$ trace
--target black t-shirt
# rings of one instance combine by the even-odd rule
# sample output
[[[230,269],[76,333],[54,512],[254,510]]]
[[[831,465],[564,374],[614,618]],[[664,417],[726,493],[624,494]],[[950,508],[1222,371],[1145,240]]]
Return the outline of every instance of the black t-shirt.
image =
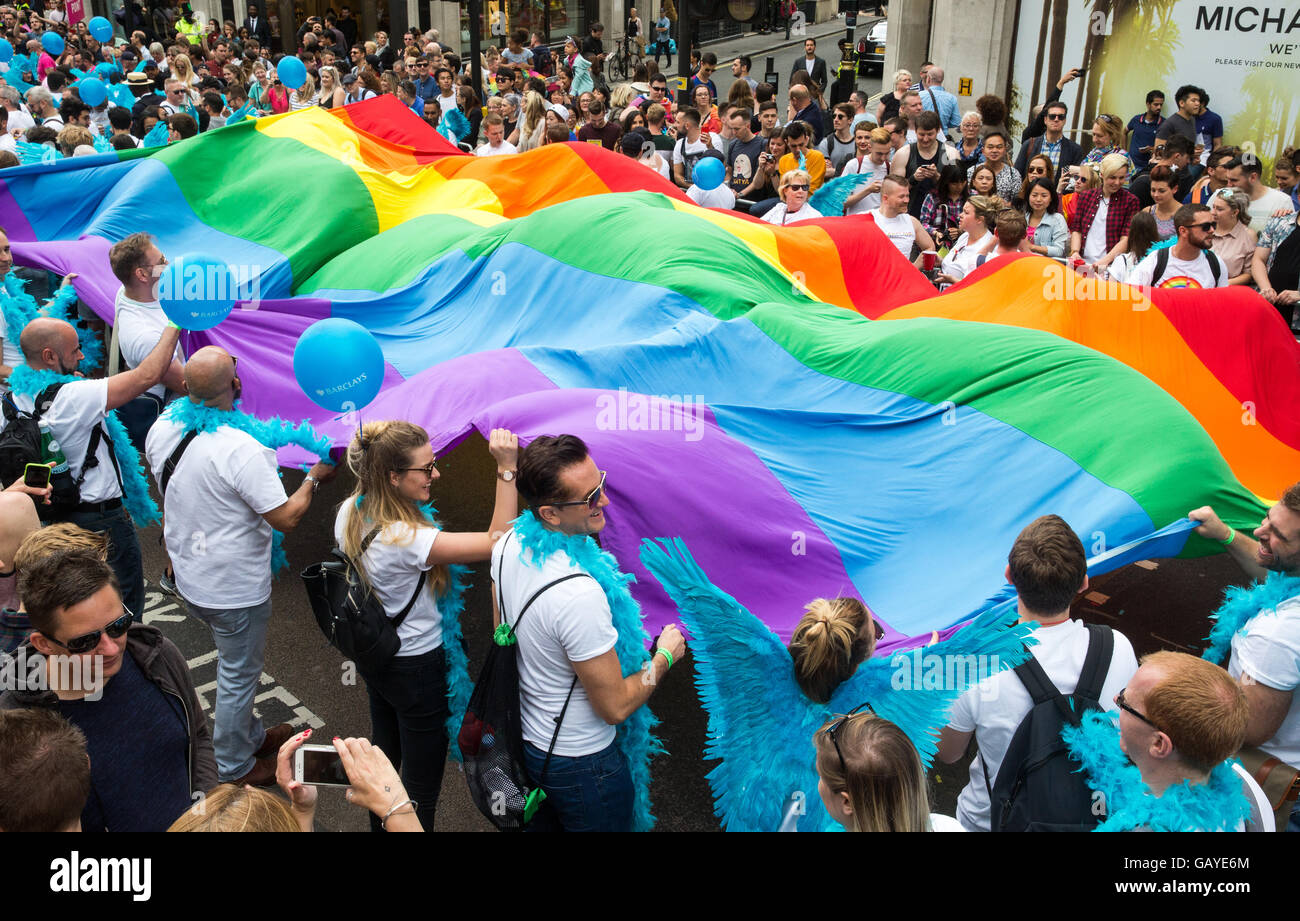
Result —
[[[928,158],[922,155],[917,144],[910,145],[910,152],[907,167],[907,177],[911,187],[909,203],[909,213],[914,217],[919,217],[925,196],[937,186],[937,179],[918,180],[913,178],[916,170],[922,166],[935,166],[940,172],[947,161],[943,139],[939,137],[937,141],[937,148],[935,154]]]
[[[749,142],[742,142],[737,139],[733,139],[727,153],[726,161],[731,170],[730,188],[739,196],[751,183],[759,166],[759,155],[766,149],[767,143],[766,139],[760,136],[754,136]]]
[[[604,53],[603,40],[594,36],[588,36],[582,42],[581,53],[585,55],[598,55]]]
[[[1165,119],[1155,135],[1157,139],[1164,139],[1175,133],[1182,134],[1195,145],[1196,141],[1196,127],[1194,122],[1184,118],[1181,114],[1176,112]]]

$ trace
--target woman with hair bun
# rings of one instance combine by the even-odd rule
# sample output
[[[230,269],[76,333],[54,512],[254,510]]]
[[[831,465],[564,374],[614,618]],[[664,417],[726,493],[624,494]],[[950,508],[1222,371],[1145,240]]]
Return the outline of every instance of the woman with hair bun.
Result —
[[[818,791],[823,804],[832,818],[847,830],[857,832],[908,832],[963,831],[957,819],[930,812],[925,769],[915,747],[905,733],[893,723],[868,710],[840,717],[828,723],[813,736],[819,780]]]
[[[421,825],[431,831],[449,743],[446,722],[460,714],[448,705],[448,697],[461,694],[468,700],[465,655],[460,643],[461,574],[452,565],[488,561],[494,541],[509,530],[519,505],[514,482],[518,452],[518,438],[506,429],[492,429],[488,446],[498,468],[493,520],[484,532],[452,533],[441,530],[429,507],[431,485],[439,476],[427,431],[405,420],[366,423],[349,445],[346,462],[358,479],[352,495],[340,505],[335,521],[335,539],[371,586],[391,619],[407,611],[397,630],[400,648],[393,660],[378,673],[363,672],[370,703],[373,742],[391,758],[416,806]],[[372,830],[380,830],[380,822],[372,816]]]
[[[839,828],[839,821],[812,792],[818,785],[818,767],[807,741],[835,715],[869,705],[876,714],[892,722],[909,740],[923,764],[936,752],[936,735],[957,697],[991,671],[1013,667],[1028,657],[1023,641],[1029,626],[1020,624],[1014,603],[994,607],[939,643],[933,633],[925,649],[895,632],[890,655],[872,657],[886,633],[864,602],[852,597],[813,600],[793,629],[788,648],[774,632],[730,596],[711,583],[680,540],[643,541],[641,561],[676,604],[683,623],[692,635],[697,684],[702,704],[709,713],[706,757],[722,762],[707,775],[715,797],[715,811],[728,831],[772,831],[792,823],[801,831],[827,831]],[[972,665],[937,686],[920,678],[922,655],[940,662],[959,657]]]

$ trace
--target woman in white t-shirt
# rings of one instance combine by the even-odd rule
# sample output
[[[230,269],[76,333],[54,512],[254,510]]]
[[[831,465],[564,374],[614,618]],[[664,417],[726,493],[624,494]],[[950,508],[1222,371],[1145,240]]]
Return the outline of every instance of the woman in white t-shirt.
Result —
[[[787,225],[811,219],[822,218],[822,214],[807,204],[810,193],[811,178],[807,170],[789,170],[781,177],[779,192],[781,203],[771,208],[761,219],[766,222],[779,225]]]
[[[976,267],[980,256],[991,252],[997,244],[992,232],[998,213],[1005,205],[1000,199],[990,196],[974,195],[963,206],[959,228],[962,232],[948,254],[942,262],[938,282],[945,285],[955,284]]]
[[[930,813],[925,770],[914,745],[897,725],[866,710],[835,719],[816,733],[813,740],[819,777],[818,791],[829,814],[847,830],[862,832],[922,832],[963,830],[954,818]]]
[[[507,532],[518,511],[514,479],[518,452],[517,437],[505,429],[492,429],[488,448],[496,461],[498,482],[491,526],[482,533],[443,533],[425,512],[436,471],[434,454],[426,430],[402,420],[367,423],[349,446],[346,461],[358,479],[353,494],[340,506],[335,523],[335,539],[348,557],[356,561],[391,619],[411,605],[397,632],[401,646],[395,658],[377,674],[362,673],[369,695],[373,739],[399,770],[423,827],[431,831],[447,753],[447,674],[438,597],[445,593],[450,578],[447,566],[489,560],[494,536]],[[379,830],[378,820],[372,820],[372,830]]]

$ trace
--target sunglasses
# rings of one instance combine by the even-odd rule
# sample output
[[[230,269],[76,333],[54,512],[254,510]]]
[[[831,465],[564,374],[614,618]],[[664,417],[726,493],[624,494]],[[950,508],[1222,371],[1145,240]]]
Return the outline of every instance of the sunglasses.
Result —
[[[601,475],[600,481],[596,488],[583,499],[574,501],[545,503],[554,507],[562,507],[582,505],[586,505],[589,511],[593,512],[597,510],[602,497],[604,493],[605,484],[607,475],[607,471],[600,471]]]
[[[1050,113],[1045,115],[1044,118],[1047,120],[1062,120],[1066,117],[1064,113]]]
[[[1216,224],[1214,221],[1209,221],[1205,222],[1199,222],[1188,226],[1200,228],[1203,231],[1210,232],[1215,228]]]
[[[76,655],[88,653],[98,646],[102,635],[106,634],[113,639],[119,638],[126,633],[134,619],[132,612],[123,605],[123,614],[100,630],[96,630],[74,638],[66,642],[60,641],[51,636],[46,636],[50,641]]]
[[[1126,688],[1122,688],[1115,698],[1116,704],[1123,710],[1134,716],[1158,731],[1165,732],[1161,728],[1146,716],[1138,711],[1127,703],[1125,696]]]
[[[809,185],[805,184],[792,184],[786,188],[792,191],[801,191],[805,192],[809,191]]]
[[[838,739],[838,734],[846,722],[853,716],[865,709],[870,712],[874,712],[869,703],[863,703],[854,708],[847,713],[833,721],[825,730],[833,743],[839,762],[842,775],[847,775],[846,763]]]
[[[397,472],[406,472],[417,471],[422,472],[428,477],[432,478],[436,465],[436,457],[435,461],[423,466],[399,468]]]

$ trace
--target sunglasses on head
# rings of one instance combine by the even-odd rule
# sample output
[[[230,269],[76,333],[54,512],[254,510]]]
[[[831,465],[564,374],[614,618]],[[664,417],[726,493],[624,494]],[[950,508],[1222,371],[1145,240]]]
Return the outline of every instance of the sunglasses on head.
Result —
[[[66,643],[58,640],[51,636],[46,636],[50,641],[65,649],[70,653],[78,655],[88,653],[98,646],[102,635],[106,634],[113,639],[119,638],[126,633],[134,618],[132,612],[123,605],[123,614],[101,629],[70,639]]]
[[[545,503],[554,507],[564,507],[582,505],[586,505],[590,512],[596,511],[604,493],[607,471],[600,471],[601,476],[600,481],[596,488],[583,499],[573,501]]]
[[[864,702],[851,710],[846,714],[834,720],[825,730],[832,742],[838,758],[842,775],[847,775],[847,767],[838,739],[838,734],[846,722],[853,716],[865,709],[870,712],[875,712],[870,704]]]

